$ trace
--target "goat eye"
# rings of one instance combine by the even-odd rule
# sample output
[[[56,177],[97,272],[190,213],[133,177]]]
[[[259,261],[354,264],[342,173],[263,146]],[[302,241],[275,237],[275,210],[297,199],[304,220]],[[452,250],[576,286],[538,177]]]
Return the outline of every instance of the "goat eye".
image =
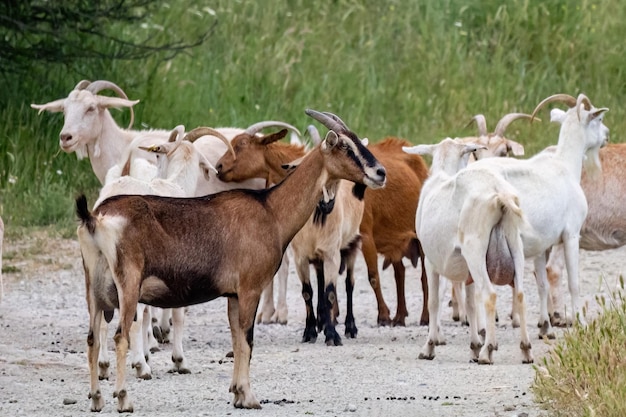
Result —
[[[86,111],[87,113],[92,112],[93,112],[97,109],[96,108],[95,106],[89,106]]]
[[[345,150],[349,149],[348,148],[348,144],[342,141],[340,144],[340,149]]]

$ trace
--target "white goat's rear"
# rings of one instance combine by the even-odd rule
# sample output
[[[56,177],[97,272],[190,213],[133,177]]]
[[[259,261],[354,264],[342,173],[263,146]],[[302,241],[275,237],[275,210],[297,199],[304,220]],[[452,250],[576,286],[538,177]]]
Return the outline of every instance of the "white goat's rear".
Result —
[[[493,285],[514,285],[522,322],[521,347],[524,363],[532,363],[531,346],[526,327],[523,275],[524,260],[520,231],[524,221],[514,189],[500,176],[489,170],[463,170],[469,154],[477,149],[476,145],[464,144],[459,140],[446,139],[437,145],[421,145],[403,148],[406,152],[433,155],[431,172],[422,189],[416,215],[416,231],[424,250],[429,290],[429,337],[419,356],[422,359],[433,359],[435,345],[445,343],[440,333],[439,294],[440,277],[445,277],[455,282],[465,282],[471,279],[466,288],[472,354],[471,359],[486,364],[493,363],[492,352],[497,349],[495,334],[495,318],[496,294]],[[478,333],[475,300],[484,305],[487,315],[486,339],[483,346]]]

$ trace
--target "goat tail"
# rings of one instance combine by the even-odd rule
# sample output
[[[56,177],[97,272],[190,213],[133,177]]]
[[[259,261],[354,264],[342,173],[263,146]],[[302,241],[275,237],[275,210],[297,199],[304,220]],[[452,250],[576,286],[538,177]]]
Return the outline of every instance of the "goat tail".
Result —
[[[526,224],[526,219],[519,203],[519,199],[516,194],[508,193],[499,193],[496,198],[502,213],[502,223],[508,236],[518,234],[520,229]]]
[[[95,219],[92,214],[89,210],[86,195],[82,194],[76,198],[76,213],[82,225],[86,227],[91,234],[93,234],[95,230]]]

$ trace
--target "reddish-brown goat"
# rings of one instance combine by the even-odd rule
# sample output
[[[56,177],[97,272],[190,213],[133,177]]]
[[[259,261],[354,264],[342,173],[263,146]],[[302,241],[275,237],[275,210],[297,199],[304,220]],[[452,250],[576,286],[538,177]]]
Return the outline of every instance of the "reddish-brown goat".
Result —
[[[362,250],[368,270],[368,279],[376,295],[378,307],[378,325],[405,325],[405,320],[408,315],[405,299],[405,267],[402,261],[407,256],[416,267],[418,259],[422,258],[422,268],[421,283],[424,295],[420,324],[427,325],[429,320],[427,304],[428,296],[427,282],[423,262],[423,255],[415,230],[415,215],[422,185],[428,175],[428,168],[421,156],[407,154],[402,150],[402,146],[412,146],[409,142],[396,138],[387,138],[378,143],[372,144],[367,147],[387,170],[387,186],[373,193],[366,189],[364,202],[365,206],[360,230],[362,238]],[[384,257],[383,270],[391,264],[394,269],[397,297],[397,308],[395,317],[391,321],[389,309],[381,292],[377,253]]]

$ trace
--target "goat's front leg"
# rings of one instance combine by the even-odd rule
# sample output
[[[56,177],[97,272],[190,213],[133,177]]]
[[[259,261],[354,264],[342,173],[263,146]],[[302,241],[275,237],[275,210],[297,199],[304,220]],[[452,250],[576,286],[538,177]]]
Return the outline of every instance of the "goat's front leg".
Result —
[[[99,351],[98,358],[99,380],[109,380],[109,372],[110,362],[108,354],[107,344],[108,332],[108,323],[104,320],[100,320],[99,333]]]
[[[336,251],[336,256],[334,254],[324,260],[322,277],[318,276],[318,280],[324,279],[324,296],[322,297],[320,292],[321,308],[323,313],[321,317],[325,320],[323,326],[325,337],[326,346],[342,346],[341,336],[337,333],[336,328],[338,309],[338,304],[336,288],[340,260],[339,251]],[[319,323],[319,315],[318,320]]]
[[[140,316],[137,312],[138,300],[138,288],[134,288],[130,286],[121,289],[118,284],[118,298],[120,301],[120,317],[119,326],[114,337],[116,348],[116,379],[115,390],[113,396],[118,399],[117,412],[133,412],[133,406],[127,391],[126,384],[126,358],[128,353],[130,338],[130,331],[135,315]],[[133,278],[139,279],[139,273],[135,274],[131,274],[127,272],[124,282],[133,282]],[[143,311],[141,311],[141,316],[143,319]],[[132,269],[127,266],[127,270]]]
[[[187,374],[191,372],[189,368],[184,354],[182,342],[183,341],[185,308],[176,308],[171,310],[173,327],[173,347],[172,356],[173,368],[168,372],[177,372],[181,374]]]
[[[313,307],[313,290],[310,281],[310,268],[307,259],[300,259],[296,255],[296,268],[298,276],[302,284],[302,296],[305,303],[306,315],[305,329],[302,338],[303,343],[308,342],[315,343],[317,339],[317,330],[315,313]],[[322,295],[318,294],[318,299]]]
[[[579,238],[577,234],[576,236],[565,239],[563,243],[564,249],[566,267],[568,278],[568,285],[571,301],[571,318],[566,315],[565,320],[567,325],[577,320],[583,325],[586,323],[586,319],[580,310],[579,301]]]
[[[275,313],[274,300],[274,280],[272,279],[269,283],[264,289],[262,293],[262,297],[261,308],[259,313],[257,317],[257,323],[268,324],[272,322],[271,319]],[[279,267],[279,273],[282,266],[282,264],[280,269]]]
[[[261,408],[261,406],[252,392],[250,387],[249,374],[250,362],[253,345],[254,318],[259,301],[260,295],[254,294],[245,294],[240,290],[238,298],[232,297],[228,299],[228,313],[231,330],[231,335],[233,340],[234,364],[233,379],[231,385],[230,390],[234,395],[234,401],[233,403],[236,408]]]
[[[146,352],[147,334],[151,332],[150,323],[151,321],[148,307],[142,304],[138,304],[136,312],[136,319],[131,323],[130,331],[131,367],[135,369],[137,378],[148,380],[152,378],[151,369],[147,362],[148,354],[150,353]]]
[[[377,322],[379,326],[386,326],[391,325],[390,311],[384,299],[380,283],[380,278],[378,268],[378,258],[377,249],[372,237],[373,233],[372,231],[366,232],[362,230],[362,252],[367,267],[368,275],[368,280],[375,294],[378,308],[378,313]]]
[[[534,271],[537,283],[540,302],[540,310],[539,325],[540,329],[539,336],[541,338],[555,339],[555,334],[550,321],[548,313],[548,286],[546,268],[546,260],[545,255],[540,255],[534,258]]]
[[[287,294],[288,277],[289,273],[290,255],[293,259],[293,252],[289,246],[283,255],[283,259],[280,267],[275,277],[278,284],[278,296],[276,304],[276,310],[271,319],[271,323],[278,323],[283,325],[287,324],[288,317]]]
[[[346,281],[347,304],[346,308],[345,331],[345,335],[350,338],[356,338],[358,333],[358,329],[356,325],[353,310],[353,296],[355,280],[354,275],[354,257],[350,258],[346,270]]]
[[[91,411],[97,412],[101,411],[104,406],[104,400],[100,388],[99,377],[101,369],[98,362],[101,342],[106,340],[106,326],[102,322],[102,312],[95,306],[95,302],[88,298],[89,308],[90,322],[87,340],[88,360],[90,375],[90,388],[89,397],[91,400]],[[102,339],[102,328],[105,328],[104,337]]]

